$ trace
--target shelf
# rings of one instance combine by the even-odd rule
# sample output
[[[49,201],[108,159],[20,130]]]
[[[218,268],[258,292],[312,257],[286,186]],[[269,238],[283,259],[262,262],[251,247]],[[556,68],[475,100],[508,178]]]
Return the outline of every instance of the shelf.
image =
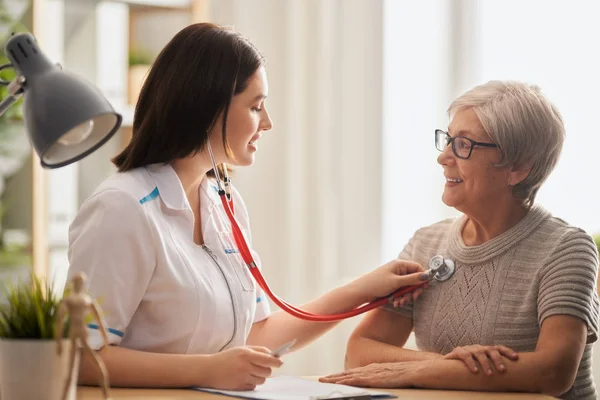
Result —
[[[123,3],[129,5],[133,7],[152,7],[168,9],[188,9],[192,7],[192,2],[195,0],[112,0],[115,2]],[[103,0],[64,0],[70,4],[91,5],[95,5]]]
[[[175,9],[187,9],[191,7],[192,0],[117,0],[120,2],[125,3],[131,6],[148,7],[153,7]]]

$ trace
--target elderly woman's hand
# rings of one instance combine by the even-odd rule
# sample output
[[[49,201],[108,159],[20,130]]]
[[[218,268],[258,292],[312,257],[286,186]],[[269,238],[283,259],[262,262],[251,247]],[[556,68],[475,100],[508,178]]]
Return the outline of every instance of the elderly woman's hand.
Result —
[[[446,359],[454,359],[462,361],[472,373],[479,373],[479,367],[476,365],[479,364],[484,373],[489,376],[493,375],[490,360],[491,360],[496,370],[500,372],[506,372],[506,367],[502,356],[514,361],[518,360],[518,354],[508,347],[501,345],[489,346],[473,345],[458,347],[443,357]]]
[[[418,375],[420,368],[426,367],[431,361],[416,361],[389,363],[373,364],[358,368],[348,370],[344,372],[323,377],[319,379],[320,382],[341,384],[355,386],[385,388],[402,388],[413,387],[415,384],[415,377]]]

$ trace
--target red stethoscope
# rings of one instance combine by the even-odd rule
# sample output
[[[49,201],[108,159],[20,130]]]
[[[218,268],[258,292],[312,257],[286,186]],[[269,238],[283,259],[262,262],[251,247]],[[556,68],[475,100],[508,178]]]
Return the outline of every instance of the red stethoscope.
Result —
[[[259,286],[278,307],[291,315],[301,319],[320,322],[331,322],[346,319],[363,313],[391,302],[396,298],[412,292],[424,286],[428,281],[416,285],[400,288],[386,297],[379,298],[344,313],[325,315],[314,314],[293,306],[273,293],[256,264],[242,232],[234,215],[234,205],[230,190],[230,180],[227,174],[227,167],[222,168],[223,180],[215,162],[210,144],[207,144],[217,183],[219,196],[231,225],[233,237],[243,260]],[[453,275],[456,266],[453,261],[438,255],[432,258],[429,263],[429,268],[426,272],[429,276],[429,280],[433,278],[439,281],[445,281]]]

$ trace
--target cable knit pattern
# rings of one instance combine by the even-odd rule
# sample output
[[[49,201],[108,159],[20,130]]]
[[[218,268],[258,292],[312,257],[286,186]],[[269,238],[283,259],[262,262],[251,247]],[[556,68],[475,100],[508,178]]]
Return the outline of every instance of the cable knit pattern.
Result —
[[[457,262],[455,275],[447,282],[433,281],[413,307],[407,306],[401,308],[385,307],[412,319],[417,343],[420,350],[447,354],[456,347],[474,344],[490,345],[503,344],[519,352],[534,351],[539,337],[540,327],[545,318],[558,314],[574,316],[584,321],[588,328],[588,339],[574,385],[562,398],[567,399],[597,399],[591,368],[591,344],[597,339],[600,307],[596,287],[598,264],[597,249],[591,237],[583,231],[553,216],[542,207],[536,206],[531,209],[524,219],[506,232],[479,246],[465,246],[461,234],[466,218],[450,219],[419,230],[404,248],[399,258],[413,260],[427,266],[430,258],[438,253]]]
[[[489,304],[492,285],[498,266],[493,264],[483,268],[463,268],[449,283],[449,289],[440,294],[439,302],[440,306],[436,309],[432,322],[431,346],[446,355],[462,343],[476,343],[480,338],[480,334],[486,313],[486,308]],[[445,318],[445,316],[455,314],[457,309],[462,311],[459,319]]]

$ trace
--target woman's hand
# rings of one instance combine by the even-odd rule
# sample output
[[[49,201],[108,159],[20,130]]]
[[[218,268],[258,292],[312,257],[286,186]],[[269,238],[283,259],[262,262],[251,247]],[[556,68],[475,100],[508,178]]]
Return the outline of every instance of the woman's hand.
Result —
[[[472,373],[479,373],[478,363],[486,375],[491,376],[493,372],[490,361],[491,360],[496,370],[500,372],[506,372],[506,367],[502,356],[514,361],[518,360],[518,354],[508,347],[501,345],[489,346],[473,345],[456,348],[451,352],[444,356],[445,359],[454,359],[462,361]]]
[[[278,358],[271,355],[269,349],[259,346],[247,346],[232,348],[210,356],[214,364],[210,367],[211,375],[208,380],[211,384],[210,387],[227,390],[253,390],[256,386],[264,383],[266,378],[270,376],[272,372],[272,368],[276,368],[282,366],[282,361]]]
[[[427,366],[430,361],[410,361],[406,362],[372,364],[362,367],[348,370],[344,372],[323,377],[319,379],[320,382],[329,383],[341,384],[353,386],[382,388],[405,388],[415,386],[414,377],[419,373],[419,369]]]
[[[399,288],[406,286],[416,285],[424,282],[427,278],[423,268],[420,264],[410,261],[394,259],[373,271],[357,279],[350,284],[358,293],[359,298],[363,299],[365,303],[378,298],[387,296]],[[419,289],[411,294],[404,296],[404,301],[411,299],[416,299],[423,290]]]

